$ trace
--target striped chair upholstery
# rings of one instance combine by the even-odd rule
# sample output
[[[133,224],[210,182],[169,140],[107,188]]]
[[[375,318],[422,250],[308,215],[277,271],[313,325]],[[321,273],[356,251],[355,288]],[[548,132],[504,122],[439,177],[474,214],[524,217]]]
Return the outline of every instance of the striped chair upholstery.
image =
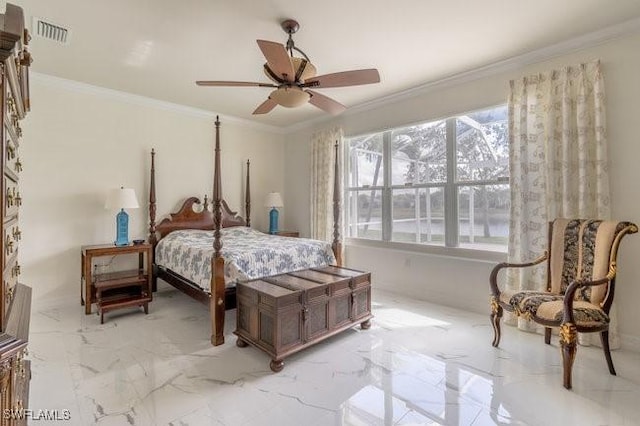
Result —
[[[615,374],[609,351],[608,339],[609,312],[613,299],[616,270],[616,258],[620,241],[625,234],[638,232],[636,225],[629,222],[608,221],[588,219],[556,219],[549,225],[549,243],[548,252],[536,260],[528,263],[518,264],[503,263],[496,266],[492,272],[490,280],[492,292],[492,323],[494,327],[494,346],[499,345],[500,335],[499,323],[503,309],[545,326],[545,342],[550,343],[551,327],[561,327],[561,345],[575,347],[575,332],[600,332],[603,346],[611,374]],[[497,284],[497,274],[502,269],[512,267],[516,268],[533,266],[546,261],[547,265],[547,280],[546,291],[520,291],[516,292],[500,291]],[[571,388],[570,366],[568,372],[565,364],[565,387]],[[571,349],[574,357],[576,349]]]

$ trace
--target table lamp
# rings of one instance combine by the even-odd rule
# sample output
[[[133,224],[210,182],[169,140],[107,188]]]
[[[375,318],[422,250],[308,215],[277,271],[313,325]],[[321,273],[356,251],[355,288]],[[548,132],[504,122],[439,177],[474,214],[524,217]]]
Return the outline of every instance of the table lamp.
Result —
[[[134,189],[121,187],[121,188],[111,190],[108,195],[105,204],[105,208],[110,209],[119,209],[120,211],[116,216],[116,235],[115,246],[125,246],[129,244],[128,235],[128,226],[129,218],[124,209],[129,209],[138,208],[139,206]]]
[[[270,219],[269,234],[276,234],[278,231],[278,212],[277,208],[283,206],[282,199],[280,193],[276,192],[270,192],[267,196],[265,202],[265,207],[271,207],[270,214],[269,212]]]

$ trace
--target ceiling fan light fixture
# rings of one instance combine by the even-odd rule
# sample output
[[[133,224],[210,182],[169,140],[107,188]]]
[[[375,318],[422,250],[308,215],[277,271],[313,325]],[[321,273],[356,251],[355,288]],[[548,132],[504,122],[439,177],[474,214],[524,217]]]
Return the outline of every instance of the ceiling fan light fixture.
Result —
[[[302,105],[308,102],[310,98],[310,94],[295,86],[291,87],[284,86],[277,89],[272,92],[269,97],[278,104],[284,107],[291,108],[297,107]]]

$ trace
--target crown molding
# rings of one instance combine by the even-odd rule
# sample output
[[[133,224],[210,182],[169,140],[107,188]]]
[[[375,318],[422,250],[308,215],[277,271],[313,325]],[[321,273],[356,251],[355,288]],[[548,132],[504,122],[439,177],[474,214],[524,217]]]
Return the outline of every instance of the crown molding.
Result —
[[[535,50],[466,71],[450,75],[440,79],[356,105],[347,109],[341,116],[348,116],[364,112],[390,104],[469,82],[482,78],[519,69],[523,67],[537,63],[570,53],[590,48],[612,40],[640,32],[640,18],[635,18],[627,21]],[[336,117],[327,117],[323,116],[295,124],[284,128],[284,132],[288,134],[309,128],[316,125],[336,119]]]
[[[230,115],[220,114],[210,111],[138,95],[67,79],[33,71],[29,73],[32,80],[47,86],[80,93],[93,95],[130,104],[164,110],[193,117],[214,120],[217,115],[225,122],[233,123],[244,127],[271,133],[282,134],[286,133],[284,128],[255,122]]]

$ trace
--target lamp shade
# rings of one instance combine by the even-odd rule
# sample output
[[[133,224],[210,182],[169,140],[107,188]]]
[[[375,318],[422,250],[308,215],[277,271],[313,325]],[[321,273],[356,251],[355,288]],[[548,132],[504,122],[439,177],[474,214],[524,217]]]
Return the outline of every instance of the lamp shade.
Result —
[[[267,196],[264,204],[266,207],[270,207],[274,208],[279,207],[283,207],[283,202],[280,193],[276,192],[270,192]]]
[[[299,88],[294,86],[295,87],[289,87],[279,88],[271,92],[269,96],[270,98],[281,106],[291,108],[300,106],[308,102],[310,98],[310,94],[304,91]]]
[[[130,188],[125,188],[121,187],[121,188],[114,189],[109,192],[105,204],[105,208],[108,209],[118,210],[123,209],[132,209],[139,208],[139,206],[136,195],[134,189]]]

